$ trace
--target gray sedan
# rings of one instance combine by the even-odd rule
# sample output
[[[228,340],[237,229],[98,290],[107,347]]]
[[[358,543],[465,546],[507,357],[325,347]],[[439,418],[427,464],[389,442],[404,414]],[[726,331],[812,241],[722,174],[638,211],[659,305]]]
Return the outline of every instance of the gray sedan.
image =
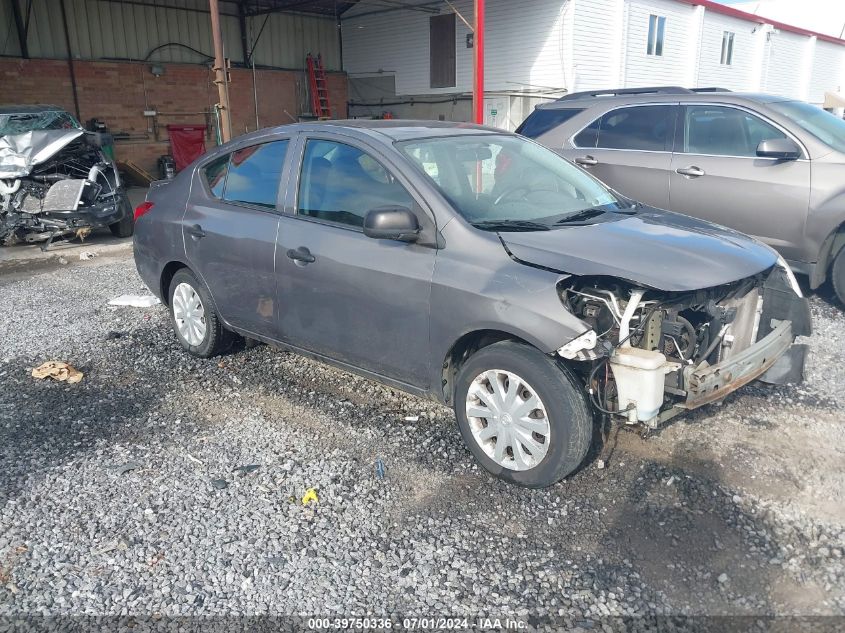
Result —
[[[793,338],[809,332],[808,310],[789,268],[770,248],[735,232],[687,217],[651,209],[619,195],[551,151],[521,137],[478,126],[434,122],[370,121],[290,125],[243,136],[201,158],[171,181],[154,183],[146,201],[136,209],[135,258],[141,277],[169,308],[177,341],[192,354],[205,358],[225,352],[236,335],[266,341],[454,407],[463,439],[483,467],[506,480],[531,487],[549,486],[577,468],[586,456],[597,420],[655,426],[679,413],[715,400],[753,380],[800,381],[805,351]]]

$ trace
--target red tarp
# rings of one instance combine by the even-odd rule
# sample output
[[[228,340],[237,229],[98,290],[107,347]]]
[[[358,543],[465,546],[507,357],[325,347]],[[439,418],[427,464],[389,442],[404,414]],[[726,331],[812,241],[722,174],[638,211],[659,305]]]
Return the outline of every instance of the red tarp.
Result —
[[[167,128],[170,140],[171,150],[176,166],[177,172],[183,169],[205,152],[205,145],[204,141],[206,128],[205,126],[172,125],[167,125]]]

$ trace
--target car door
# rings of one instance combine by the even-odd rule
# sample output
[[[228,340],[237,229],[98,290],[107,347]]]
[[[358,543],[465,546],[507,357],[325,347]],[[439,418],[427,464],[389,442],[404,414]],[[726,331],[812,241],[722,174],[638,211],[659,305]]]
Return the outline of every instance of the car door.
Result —
[[[788,137],[785,131],[773,123],[743,108],[727,105],[692,104],[684,106],[678,120],[675,151],[673,155],[670,191],[670,206],[671,210],[718,223],[758,238],[778,250],[788,259],[801,259],[800,246],[809,205],[811,166],[804,149],[802,159],[792,160],[757,157],[756,152],[759,141]]]
[[[582,167],[620,193],[641,202],[660,208],[667,208],[669,201],[669,180],[672,138],[677,105],[672,104],[645,104],[619,107],[606,112],[572,137],[571,147],[562,149],[561,154]]]
[[[288,138],[275,138],[243,146],[198,168],[196,179],[183,219],[183,236],[188,264],[205,282],[223,319],[231,326],[268,337],[275,337],[277,322],[275,260],[276,235],[279,219],[279,191],[290,142]]]
[[[278,236],[277,262],[278,272],[279,328],[282,338],[292,345],[412,386],[426,388],[429,381],[429,300],[436,250],[433,246],[369,238],[362,233],[363,216],[371,209],[383,206],[399,206],[413,209],[422,224],[434,226],[432,217],[409,189],[409,183],[370,148],[344,136],[320,135],[301,138],[298,186],[290,186],[289,212],[282,219]]]

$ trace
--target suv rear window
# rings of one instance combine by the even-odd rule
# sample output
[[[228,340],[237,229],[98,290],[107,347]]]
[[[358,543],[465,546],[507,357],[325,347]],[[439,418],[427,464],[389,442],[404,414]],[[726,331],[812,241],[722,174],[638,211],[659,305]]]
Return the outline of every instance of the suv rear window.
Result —
[[[516,133],[531,138],[536,138],[568,120],[583,111],[583,109],[535,109],[533,113],[516,129]]]
[[[592,147],[597,148],[651,151],[664,151],[668,149],[668,143],[673,126],[671,118],[674,106],[668,105],[624,107],[609,111],[596,120],[575,136],[574,141],[578,147],[587,148]]]

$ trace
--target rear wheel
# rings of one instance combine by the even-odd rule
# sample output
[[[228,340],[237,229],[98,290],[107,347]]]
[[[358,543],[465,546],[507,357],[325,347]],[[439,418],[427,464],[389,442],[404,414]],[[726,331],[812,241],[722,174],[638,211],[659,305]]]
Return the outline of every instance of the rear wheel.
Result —
[[[842,247],[835,259],[831,269],[832,284],[839,301],[843,304],[845,304],[845,247]]]
[[[189,269],[183,268],[176,273],[171,282],[169,292],[169,302],[172,325],[179,343],[192,354],[204,358],[216,356],[226,351],[232,344],[232,334],[224,329],[211,296],[205,287]]]
[[[516,484],[537,488],[552,485],[577,468],[587,454],[592,436],[592,416],[583,390],[576,383],[571,375],[553,359],[528,345],[506,341],[484,348],[469,358],[461,369],[456,382],[455,412],[463,438],[473,455],[485,469],[496,476]]]
[[[134,231],[134,224],[133,211],[127,197],[123,194],[119,204],[124,212],[123,218],[119,221],[109,225],[109,229],[114,236],[122,238],[131,237]]]

